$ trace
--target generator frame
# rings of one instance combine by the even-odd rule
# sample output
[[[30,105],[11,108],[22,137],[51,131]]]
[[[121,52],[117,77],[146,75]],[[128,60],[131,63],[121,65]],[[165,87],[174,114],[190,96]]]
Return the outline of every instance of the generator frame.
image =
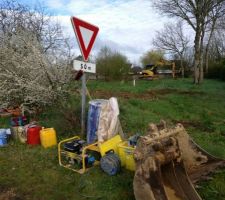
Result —
[[[85,161],[85,156],[87,151],[91,151],[99,153],[101,157],[108,153],[108,152],[112,151],[118,154],[118,150],[117,146],[122,142],[121,136],[117,134],[117,135],[106,141],[102,142],[98,142],[92,143],[88,145],[83,147],[82,151],[80,154],[67,151],[63,149],[62,148],[65,143],[75,140],[80,139],[80,137],[78,136],[76,136],[60,141],[58,145],[58,153],[59,165],[66,168],[81,174],[85,173],[91,167],[87,167]],[[62,155],[64,155],[68,157],[81,162],[81,168],[79,169],[74,169],[72,164],[64,164],[62,161]],[[99,165],[100,161],[96,160],[93,165],[94,166]]]
[[[87,168],[85,161],[85,157],[86,153],[88,150],[97,152],[101,153],[100,152],[98,145],[98,142],[94,143],[91,144],[84,147],[83,148],[81,154],[79,154],[67,151],[63,149],[62,150],[62,146],[66,143],[80,138],[79,136],[76,136],[60,141],[58,145],[58,153],[59,165],[65,168],[69,169],[78,173],[81,174],[85,173],[89,168]],[[73,158],[73,159],[81,162],[81,168],[79,169],[74,169],[72,164],[64,164],[62,161],[62,155],[64,155],[68,157],[69,158]],[[94,166],[99,164],[99,161],[96,160],[93,165]]]

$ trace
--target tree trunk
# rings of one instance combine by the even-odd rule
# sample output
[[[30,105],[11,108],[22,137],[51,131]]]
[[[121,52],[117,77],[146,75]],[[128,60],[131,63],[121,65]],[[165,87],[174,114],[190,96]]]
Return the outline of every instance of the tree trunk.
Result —
[[[199,78],[200,70],[199,66],[196,66],[194,70],[194,84],[199,84]]]
[[[184,77],[184,70],[183,61],[183,57],[181,57],[180,59],[181,69],[181,73],[183,79]]]
[[[209,58],[208,60],[209,54],[208,56],[209,52],[209,48],[213,34],[213,33],[215,29],[216,22],[216,18],[214,18],[214,20],[212,22],[212,26],[210,32],[210,33],[206,47],[205,56],[205,73],[208,74],[208,62]]]
[[[195,42],[194,49],[195,47],[194,63],[194,84],[199,84],[200,67],[201,63],[200,64],[201,56],[201,47],[200,43],[201,37],[201,29],[199,24],[197,24],[196,29],[195,41],[194,44]]]
[[[208,53],[208,49],[206,47],[205,58],[205,73],[208,74],[209,62],[209,58],[207,57],[209,57]]]
[[[204,70],[203,65],[204,59],[203,54],[204,56],[204,47],[203,43],[204,44],[205,28],[205,23],[203,19],[201,22],[201,32],[200,47],[200,60],[199,73],[200,71],[199,76],[199,84],[203,82],[204,76]]]
[[[200,60],[199,71],[198,84],[202,83],[204,78],[204,74],[203,61],[204,61],[203,58],[203,49],[204,51],[203,44],[203,38],[201,38],[200,53]]]
[[[204,74],[203,65],[200,65],[200,67],[199,72],[200,70],[199,79],[199,84],[203,82],[204,78]]]

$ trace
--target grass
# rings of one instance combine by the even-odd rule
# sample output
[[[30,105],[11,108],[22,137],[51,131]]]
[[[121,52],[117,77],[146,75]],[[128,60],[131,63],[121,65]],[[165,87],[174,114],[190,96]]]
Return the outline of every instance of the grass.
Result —
[[[107,199],[111,200],[116,199],[133,199],[132,190],[132,173],[124,170],[122,173],[114,177],[110,177],[105,174],[97,167],[89,171],[83,176],[58,166],[57,149],[55,148],[44,149],[41,147],[30,147],[16,143],[11,143],[9,146],[1,149],[0,174],[0,188],[3,190],[7,188],[14,188],[18,199],[37,199],[50,200],[73,199]],[[109,198],[108,194],[112,194]]]
[[[137,133],[144,134],[147,128],[149,122],[158,122],[162,119],[166,120],[168,124],[174,124],[178,122],[183,122],[189,132],[196,142],[212,154],[225,158],[225,83],[213,80],[206,80],[201,86],[196,86],[192,84],[190,79],[179,80],[165,79],[164,80],[146,81],[137,81],[136,87],[132,87],[132,82],[115,82],[89,81],[88,86],[93,98],[99,98],[98,93],[94,93],[95,91],[108,92],[112,95],[117,97],[119,102],[121,123],[124,131],[128,136]],[[14,141],[12,141],[8,146],[0,149],[0,192],[13,188],[17,196],[17,199],[44,200],[50,200],[73,199],[79,200],[86,199],[130,200],[134,199],[132,182],[134,173],[124,170],[115,177],[110,177],[105,174],[97,167],[93,168],[84,175],[80,175],[63,168],[58,165],[57,148],[44,149],[40,147],[36,147],[32,148]],[[61,111],[64,109],[66,113],[74,113],[75,117],[79,116],[80,112],[78,104],[79,99],[70,99],[67,106],[60,106],[58,105],[47,110],[40,116],[39,120],[42,125],[55,127],[59,138],[65,138],[70,135],[80,133],[79,119],[74,126],[68,121]],[[223,170],[213,176],[214,178],[210,181],[201,183],[198,188],[200,195],[207,200],[216,199],[220,200],[225,199],[225,170]],[[0,123],[1,127],[8,127],[8,120],[1,118]]]

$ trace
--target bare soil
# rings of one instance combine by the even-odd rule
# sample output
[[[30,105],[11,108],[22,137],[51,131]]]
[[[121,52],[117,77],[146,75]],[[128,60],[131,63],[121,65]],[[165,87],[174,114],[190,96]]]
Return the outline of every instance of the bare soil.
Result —
[[[206,127],[205,124],[201,123],[203,122],[197,121],[193,121],[177,120],[173,120],[174,124],[181,123],[185,128],[189,128],[192,127],[199,130],[206,132],[210,132],[212,131],[210,127]]]
[[[15,189],[11,188],[12,189],[1,189],[0,187],[0,200],[22,200],[22,198],[21,198],[16,194]]]
[[[91,96],[92,96],[95,98],[109,98],[113,96],[125,98],[123,99],[129,99],[133,98],[147,100],[151,99],[152,100],[160,98],[162,96],[175,93],[177,94],[186,95],[201,95],[205,94],[203,92],[189,91],[184,91],[173,89],[159,89],[157,90],[150,90],[140,94],[136,93],[128,92],[108,91],[102,90],[96,90],[91,92]]]

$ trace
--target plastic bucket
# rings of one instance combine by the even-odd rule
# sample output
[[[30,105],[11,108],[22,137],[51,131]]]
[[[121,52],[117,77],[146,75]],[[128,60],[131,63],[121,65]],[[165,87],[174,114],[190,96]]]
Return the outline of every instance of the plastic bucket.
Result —
[[[0,129],[0,147],[7,145],[7,129]]]
[[[108,103],[108,100],[102,99],[97,99],[89,102],[88,118],[87,121],[87,143],[89,144],[95,142],[97,139],[97,134],[96,134],[98,129],[99,119],[101,108],[102,105]]]

